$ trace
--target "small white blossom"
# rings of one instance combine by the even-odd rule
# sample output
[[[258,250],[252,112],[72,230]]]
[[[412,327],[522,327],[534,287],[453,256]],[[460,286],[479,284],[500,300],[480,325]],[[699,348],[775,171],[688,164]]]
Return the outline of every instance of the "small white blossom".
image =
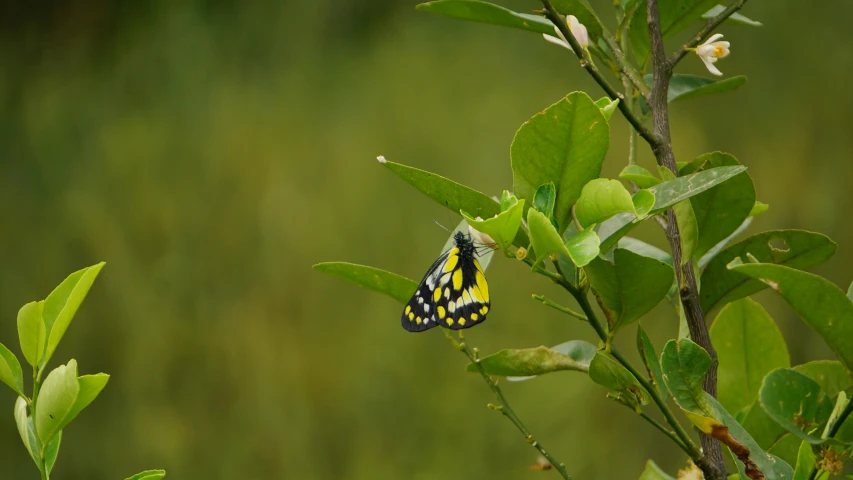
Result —
[[[469,225],[469,234],[472,239],[484,245],[486,245],[494,249],[497,249],[497,244],[492,237],[486,234],[475,229]],[[477,217],[476,220],[480,221],[484,220],[480,217]]]
[[[587,49],[589,44],[589,38],[587,28],[582,24],[578,20],[574,15],[569,15],[567,18],[567,26],[583,50]],[[572,50],[571,46],[559,29],[555,25],[554,29],[557,36],[542,34],[545,40],[563,47]]]
[[[722,76],[722,72],[714,65],[718,59],[723,58],[729,55],[730,42],[726,41],[717,41],[724,36],[721,34],[715,34],[706,40],[705,42],[694,49],[695,52],[703,62],[710,73],[718,76]]]

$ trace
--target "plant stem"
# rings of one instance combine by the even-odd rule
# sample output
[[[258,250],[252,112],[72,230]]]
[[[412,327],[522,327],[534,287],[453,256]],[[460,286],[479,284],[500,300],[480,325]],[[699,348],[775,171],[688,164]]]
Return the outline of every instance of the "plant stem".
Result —
[[[566,307],[560,305],[552,301],[543,295],[532,295],[533,299],[537,300],[548,306],[568,315],[576,318],[583,321],[588,321],[587,317]]]
[[[459,342],[457,342],[448,334],[448,338],[459,350],[465,354],[472,363],[476,366],[477,370],[494,394],[500,404],[496,409],[512,422],[525,438],[561,475],[566,480],[571,480],[571,476],[568,473],[564,464],[558,461],[535,439],[531,433],[512,409],[498,385],[479,363],[479,360],[471,349],[464,340],[463,332],[459,331]]]
[[[651,145],[657,145],[661,141],[643,125],[641,120],[630,111],[624,101],[624,95],[616,91],[603,76],[596,66],[592,63],[586,50],[582,48],[571,32],[566,23],[553,6],[550,0],[542,0],[545,15],[556,27],[563,35],[571,46],[573,51],[579,60],[581,65],[603,89],[611,100],[620,100],[618,107],[624,116],[639,134]]]
[[[737,0],[731,5],[719,14],[708,21],[706,25],[690,40],[687,42],[667,60],[669,67],[673,68],[691,49],[696,47],[702,40],[727,19],[743,7],[747,0]]]
[[[667,436],[683,450],[686,452],[689,450],[688,448],[681,440],[674,431],[666,429],[663,425],[643,411],[639,411],[639,415],[650,423]]]
[[[847,419],[853,412],[853,399],[850,399],[842,412],[833,424],[828,433],[827,438],[833,438]],[[814,480],[817,476],[820,470],[818,467],[816,462],[809,474],[808,480]]]
[[[651,93],[647,101],[652,114],[655,135],[661,142],[652,146],[658,164],[667,167],[677,178],[678,172],[670,138],[670,127],[668,113],[667,93],[673,65],[668,61],[665,53],[659,17],[657,0],[646,0],[647,19],[653,65],[654,79]],[[709,336],[703,313],[698,297],[698,290],[691,259],[682,259],[680,233],[673,210],[669,209],[667,213],[667,222],[666,235],[670,245],[683,307],[687,318],[691,339],[707,351],[711,358],[711,365],[703,381],[703,390],[716,397],[717,375],[717,357]],[[711,480],[725,479],[725,471],[721,446],[715,439],[700,432],[700,440],[704,451],[710,462],[711,468],[707,469],[697,463],[702,468],[706,479]]]

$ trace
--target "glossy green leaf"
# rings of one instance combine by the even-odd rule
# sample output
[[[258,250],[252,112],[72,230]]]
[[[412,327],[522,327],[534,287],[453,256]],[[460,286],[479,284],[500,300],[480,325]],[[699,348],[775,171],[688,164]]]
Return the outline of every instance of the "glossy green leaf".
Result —
[[[571,257],[566,253],[558,252],[557,259],[557,264],[562,274],[572,285],[577,286],[580,279],[579,275],[580,271],[580,268],[576,266]],[[571,223],[563,233],[562,236],[564,243],[568,243],[569,240],[576,236],[579,232],[575,224]],[[596,256],[598,251],[596,247]],[[573,249],[575,246],[573,242]]]
[[[673,477],[667,474],[661,469],[656,465],[654,461],[650,459],[647,462],[644,470],[638,480],[675,480]]]
[[[853,370],[853,305],[842,290],[824,278],[802,271],[779,265],[758,263],[734,266],[730,268],[735,271],[760,280],[777,292],[805,322],[822,336],[825,341],[849,370]]]
[[[766,449],[766,452],[775,456],[781,459],[790,466],[796,465],[797,453],[801,440],[794,435],[786,432],[784,435]],[[775,425],[775,421],[769,420],[773,422]]]
[[[609,121],[615,111],[618,108],[619,100],[620,99],[612,100],[608,97],[604,97],[594,102],[601,110],[604,115],[605,119]]]
[[[20,363],[15,355],[7,348],[2,344],[0,344],[0,380],[14,390],[19,396],[25,396],[24,392],[23,375]]]
[[[709,189],[745,171],[745,166],[727,166],[714,168],[669,180],[647,189],[655,195],[655,204],[652,211],[658,212]]]
[[[765,412],[757,397],[750,406],[745,410],[739,412],[738,417],[742,426],[746,429],[758,444],[766,450],[776,450],[778,446],[785,442],[784,436],[790,436],[790,433]],[[789,463],[793,464],[796,460],[796,453],[790,455],[786,452],[780,452],[774,451],[773,453],[783,458]],[[799,444],[799,438],[794,442]]]
[[[764,378],[759,397],[761,405],[765,412],[779,424],[791,433],[808,442],[814,444],[822,443],[821,434],[823,426],[828,419],[832,411],[833,405],[821,390],[818,384],[804,375],[790,369],[777,369],[770,373]]]
[[[25,305],[19,310],[17,318],[17,325],[20,345],[25,358],[30,365],[34,366],[38,365],[45,348],[46,338],[46,329],[45,324],[42,318],[42,313],[44,302],[31,302]]]
[[[416,5],[417,10],[448,16],[458,19],[514,28],[540,33],[554,34],[554,26],[546,17],[517,13],[508,9],[486,2],[474,0],[437,0]]]
[[[45,465],[48,475],[52,472],[54,466],[58,456],[59,449],[60,449],[63,432],[59,431],[53,438],[47,446],[45,450]]]
[[[572,340],[549,348],[550,350],[569,357],[581,367],[588,371],[589,365],[598,349],[596,346],[588,342],[580,340]],[[525,381],[536,377],[538,375],[526,375],[524,376],[507,376],[507,380],[513,382]]]
[[[565,16],[569,15],[573,15],[578,18],[578,21],[586,27],[591,41],[594,41],[602,36],[603,30],[600,21],[592,9],[588,5],[585,0],[552,0],[552,3],[557,11]]]
[[[618,248],[629,250],[639,255],[652,258],[672,266],[672,258],[670,254],[664,251],[659,248],[642,241],[635,238],[626,236],[619,240],[618,244]],[[612,261],[613,258],[611,254],[608,259]]]
[[[755,190],[751,179],[747,172],[743,172],[728,180],[695,196],[690,199],[697,221],[699,236],[697,242],[696,255],[701,256],[730,235],[742,224],[749,215],[755,203]],[[740,163],[731,155],[720,152],[712,152],[700,156],[696,159],[700,170],[706,170],[711,168],[729,166],[736,166]]]
[[[553,182],[549,182],[539,186],[535,192],[532,207],[546,215],[549,219],[553,218],[556,201],[556,188]]]
[[[809,442],[803,441],[800,445],[798,452],[796,466],[792,480],[810,480],[810,474],[815,465],[816,457],[813,451],[812,446]]]
[[[656,259],[639,255],[626,249],[617,248],[614,253],[614,264],[598,257],[588,264],[585,270],[599,301],[603,305],[610,329],[615,331],[635,321],[654,307],[665,297],[673,281],[673,270],[669,265]]]
[[[59,432],[66,418],[71,412],[74,407],[80,388],[77,378],[77,366],[76,361],[72,359],[65,365],[61,365],[50,372],[44,381],[40,391],[35,413],[36,433],[43,443],[48,442]]]
[[[615,360],[601,352],[597,352],[589,366],[589,374],[591,379],[596,383],[610,389],[614,390],[623,394],[623,399],[634,405],[644,405],[648,404],[651,398],[648,392],[644,389],[636,378],[624,367]]]
[[[821,390],[829,397],[835,397],[840,392],[853,387],[853,382],[848,371],[841,362],[830,360],[817,360],[793,367],[794,370],[810,378],[820,385]]]
[[[757,293],[768,286],[743,274],[726,267],[733,259],[741,257],[745,263],[747,252],[762,263],[773,263],[796,268],[807,268],[822,263],[830,258],[836,251],[836,245],[827,237],[821,234],[798,230],[779,230],[765,232],[748,238],[725,249],[710,261],[701,276],[700,300],[704,311],[709,312],[716,307],[737,299]]]
[[[583,267],[587,265],[598,256],[599,252],[600,240],[595,231],[590,228],[578,233],[567,240],[565,245],[567,253],[576,267]]]
[[[713,420],[717,420],[717,415],[713,405],[709,403],[702,388],[702,381],[711,364],[711,359],[707,352],[687,338],[667,341],[661,356],[661,366],[664,380],[677,405],[688,414],[691,421],[704,432],[709,433]]]
[[[109,375],[102,373],[86,375],[77,378],[79,389],[74,404],[60,425],[60,429],[64,428],[85,408],[96,398],[106,385],[109,379]]]
[[[700,20],[703,14],[713,7],[717,0],[659,0],[659,20],[662,36],[667,39]],[[629,36],[635,57],[639,64],[644,64],[649,54],[649,35],[646,20],[646,10],[644,5],[640,5],[636,10],[630,24]]]
[[[531,240],[537,264],[554,254],[559,252],[570,255],[564,244],[560,235],[548,219],[544,214],[533,209],[528,209],[527,222]]]
[[[518,196],[531,202],[538,186],[551,182],[557,186],[555,216],[561,232],[572,221],[571,208],[580,196],[583,186],[592,180],[598,178],[609,143],[609,127],[600,108],[584,92],[574,92],[533,117],[522,125],[517,132],[511,145],[511,155],[514,191]]]
[[[602,223],[599,227],[598,234],[601,240],[600,248],[601,252],[608,252],[617,245],[620,240],[632,230],[638,226],[641,222],[637,220],[635,215],[628,213],[621,213],[615,215]]]
[[[507,210],[494,217],[483,220],[477,220],[465,212],[461,212],[467,223],[477,230],[490,236],[501,248],[505,250],[511,245],[519,229],[521,222],[525,200],[521,199]]]
[[[753,218],[748,218],[731,234],[709,250],[698,260],[698,267],[700,271],[704,269],[711,260],[716,257],[719,252],[726,248],[744,231],[751,225]]]
[[[706,95],[724,93],[734,90],[747,83],[747,76],[735,76],[723,79],[714,79],[688,74],[676,74],[671,78],[668,93],[668,102],[672,103],[679,100],[683,100]],[[652,80],[651,74],[645,77],[646,83],[651,84]]]
[[[337,277],[366,289],[385,294],[404,304],[409,300],[417,288],[417,282],[408,278],[389,272],[372,267],[344,262],[326,262],[312,266],[316,270]]]
[[[744,298],[726,305],[717,316],[710,330],[711,340],[718,353],[718,400],[729,412],[738,412],[751,405],[757,397],[764,376],[775,369],[790,367],[790,359],[784,339],[776,324],[760,304],[748,298]]]
[[[478,363],[489,375],[508,376],[535,376],[565,370],[585,372],[589,371],[589,364],[565,354],[544,346],[534,348],[522,349],[505,349],[480,359]],[[478,370],[476,364],[472,363],[467,366],[467,371],[474,372]]]
[[[670,394],[663,379],[663,375],[659,360],[652,343],[648,336],[642,327],[638,326],[636,342],[638,351],[643,360],[645,366],[650,380],[660,393],[662,397],[666,399]]]
[[[689,200],[684,200],[672,206],[679,229],[682,254],[681,262],[682,266],[688,264],[694,255],[698,246],[700,233],[697,218]]]
[[[762,26],[762,23],[754,20],[752,20],[739,13],[734,13],[726,19],[726,23],[741,25],[758,27]],[[718,4],[702,15],[702,19],[712,19],[724,11],[726,7]]]
[[[47,340],[45,352],[40,363],[43,368],[50,359],[80,306],[105,263],[103,262],[80,270],[71,274],[47,296],[44,302],[42,314],[46,329],[46,336]]]
[[[631,195],[620,181],[602,178],[591,180],[584,186],[575,207],[575,214],[581,226],[586,227],[592,224],[597,224],[618,213],[627,212],[634,214],[635,210]]]
[[[27,403],[25,399],[19,396],[16,401],[14,409],[14,416],[17,428],[21,439],[25,447],[34,461],[37,459],[33,452],[37,450],[35,439],[31,442],[28,432],[28,423],[32,423],[28,415],[27,410]]]
[[[648,188],[661,183],[661,180],[644,168],[637,165],[628,165],[620,172],[619,177],[624,180],[634,183],[641,188]]]
[[[166,476],[166,470],[147,470],[127,478],[126,480],[160,480]]]
[[[646,217],[653,207],[655,202],[654,194],[647,190],[638,190],[632,197],[636,216],[641,219]]]

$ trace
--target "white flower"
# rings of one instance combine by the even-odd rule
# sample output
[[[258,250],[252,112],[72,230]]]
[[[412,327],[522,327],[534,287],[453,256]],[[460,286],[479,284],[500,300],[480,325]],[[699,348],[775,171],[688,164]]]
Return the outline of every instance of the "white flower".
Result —
[[[475,229],[469,225],[469,234],[471,238],[478,242],[491,248],[496,249],[497,245],[493,238],[486,234]],[[479,222],[483,220],[480,216],[475,219]]]
[[[706,40],[705,42],[694,49],[695,52],[703,62],[710,73],[722,77],[722,73],[714,64],[718,59],[723,58],[729,55],[730,42],[726,41],[716,41],[724,36],[721,34],[715,34]]]
[[[589,44],[589,38],[587,28],[582,24],[578,20],[574,15],[569,15],[567,18],[567,26],[583,50],[587,49]],[[555,25],[554,29],[557,36],[542,34],[545,40],[572,50],[571,46],[559,29]]]

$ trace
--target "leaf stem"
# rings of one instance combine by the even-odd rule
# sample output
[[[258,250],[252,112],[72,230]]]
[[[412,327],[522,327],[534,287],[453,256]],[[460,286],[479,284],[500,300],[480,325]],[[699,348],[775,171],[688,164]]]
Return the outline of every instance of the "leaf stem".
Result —
[[[668,429],[656,420],[643,411],[639,411],[639,415],[659,430],[666,435],[683,450],[686,452],[689,452],[689,447],[685,445],[682,441],[678,436],[675,431]]]
[[[574,311],[566,307],[560,305],[552,301],[543,295],[539,295],[533,294],[532,298],[541,302],[545,305],[555,309],[570,316],[574,317],[580,320],[588,322],[588,318],[584,315]]]
[[[491,376],[487,374],[484,368],[480,365],[479,360],[465,341],[462,331],[459,331],[459,341],[454,340],[446,331],[445,334],[450,342],[459,350],[467,356],[470,361],[476,366],[477,370],[494,394],[500,404],[495,410],[501,413],[514,424],[519,431],[523,434],[528,443],[536,449],[561,475],[566,480],[571,480],[571,476],[568,473],[564,464],[558,461],[538,442],[509,405],[496,381]]]

